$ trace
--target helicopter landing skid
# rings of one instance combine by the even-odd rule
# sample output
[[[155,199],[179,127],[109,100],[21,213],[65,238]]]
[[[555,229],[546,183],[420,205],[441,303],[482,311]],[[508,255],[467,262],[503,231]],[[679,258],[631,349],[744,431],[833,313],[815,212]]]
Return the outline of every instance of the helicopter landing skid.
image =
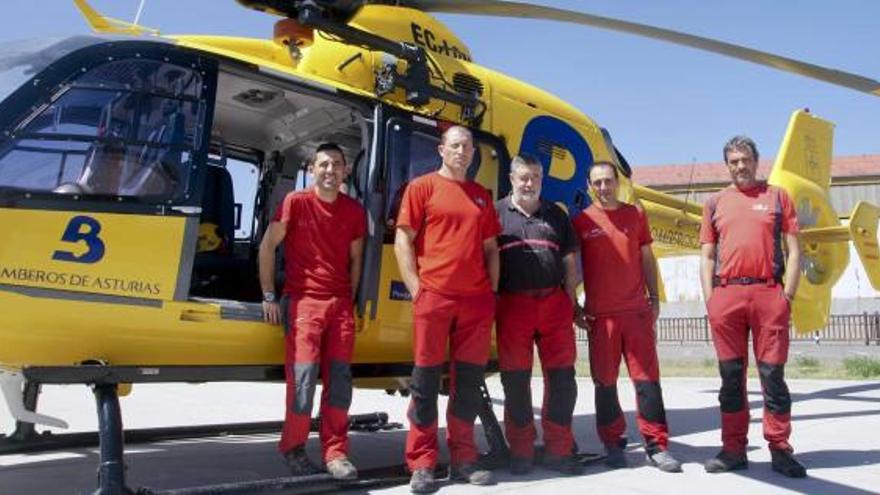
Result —
[[[146,443],[176,439],[239,435],[271,434],[279,432],[284,425],[282,421],[214,424],[125,430],[125,441],[130,444]],[[15,431],[8,435],[0,435],[0,455],[16,453],[36,452],[75,448],[92,447],[99,445],[99,432],[55,433],[49,431],[37,432],[33,423],[17,422]],[[372,432],[400,429],[404,425],[389,421],[388,414],[383,411],[363,414],[351,415],[349,419],[349,431]],[[313,418],[310,427],[311,431],[317,432],[320,424],[320,418]],[[36,398],[25,403],[31,410],[35,409]],[[30,397],[26,388],[25,395],[26,400]]]

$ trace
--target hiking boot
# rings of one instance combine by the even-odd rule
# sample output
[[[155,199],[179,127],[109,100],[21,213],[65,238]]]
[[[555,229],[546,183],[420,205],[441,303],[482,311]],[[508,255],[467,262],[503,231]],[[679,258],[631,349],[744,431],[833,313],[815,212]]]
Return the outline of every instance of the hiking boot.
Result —
[[[357,479],[357,470],[353,464],[349,461],[347,457],[339,457],[326,463],[326,470],[334,479],[341,480],[352,480]]]
[[[673,473],[682,472],[681,463],[671,455],[668,451],[663,450],[659,450],[652,454],[647,454],[647,460],[649,464],[664,472]]]
[[[410,482],[410,488],[412,493],[432,493],[436,491],[437,487],[435,482],[433,470],[428,468],[419,468],[413,471]]]
[[[322,472],[320,468],[309,460],[304,447],[299,447],[290,450],[284,454],[286,463],[290,471],[293,476],[305,476],[318,474]]]
[[[579,475],[583,473],[584,469],[583,465],[579,462],[575,456],[555,456],[545,455],[543,465],[545,468],[556,471],[563,474],[570,475]]]
[[[795,459],[791,452],[783,450],[777,450],[771,449],[772,469],[787,477],[796,478],[801,478],[806,477],[806,469],[799,461]]]
[[[461,465],[451,465],[449,471],[449,476],[450,480],[458,482],[464,482],[472,485],[483,486],[495,484],[495,480],[491,471],[485,470],[480,468],[475,464],[463,464]]]
[[[606,445],[606,454],[605,465],[613,469],[627,468],[628,465],[623,448],[617,445]]]
[[[722,450],[717,456],[706,461],[704,464],[705,471],[709,473],[718,473],[739,470],[744,470],[748,468],[748,460],[745,453],[735,453]]]
[[[515,475],[523,475],[528,474],[532,472],[534,466],[534,462],[532,458],[520,457],[515,456],[511,456],[510,460],[509,469],[511,473]]]

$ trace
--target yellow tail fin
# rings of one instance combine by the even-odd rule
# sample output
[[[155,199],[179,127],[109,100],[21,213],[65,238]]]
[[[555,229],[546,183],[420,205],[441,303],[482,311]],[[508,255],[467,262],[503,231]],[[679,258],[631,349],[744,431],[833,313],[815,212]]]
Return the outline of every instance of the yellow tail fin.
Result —
[[[792,313],[793,326],[801,333],[823,329],[827,323],[831,305],[831,290],[849,263],[848,241],[853,241],[874,288],[880,290],[880,267],[877,240],[877,224],[880,211],[873,205],[861,203],[854,209],[849,226],[841,226],[838,216],[831,205],[830,194],[833,124],[810,114],[804,110],[794,112],[768,182],[786,190],[796,206],[801,232],[800,236],[803,252],[801,281]]]
[[[880,291],[880,246],[878,246],[878,221],[880,221],[880,208],[866,202],[859,202],[854,209],[849,222],[850,235],[871,284],[874,290]]]

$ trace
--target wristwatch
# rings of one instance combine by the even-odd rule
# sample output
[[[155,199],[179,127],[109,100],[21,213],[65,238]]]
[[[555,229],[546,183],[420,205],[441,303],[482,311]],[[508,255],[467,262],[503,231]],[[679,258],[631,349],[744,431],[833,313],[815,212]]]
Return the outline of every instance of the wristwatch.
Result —
[[[263,293],[263,301],[268,303],[272,303],[276,302],[276,296],[274,292],[268,291]]]

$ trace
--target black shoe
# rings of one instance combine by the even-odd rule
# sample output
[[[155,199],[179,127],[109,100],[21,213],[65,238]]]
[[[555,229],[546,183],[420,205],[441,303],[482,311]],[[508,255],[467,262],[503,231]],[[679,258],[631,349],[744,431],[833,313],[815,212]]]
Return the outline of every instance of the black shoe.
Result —
[[[673,473],[682,472],[681,463],[671,455],[668,451],[663,450],[659,450],[652,454],[647,454],[647,460],[649,464],[664,472]]]
[[[806,477],[806,469],[799,461],[795,459],[791,452],[782,450],[777,450],[771,449],[772,469],[787,477],[796,478],[801,478]]]
[[[299,447],[290,450],[284,454],[287,466],[293,476],[305,476],[318,474],[323,471],[316,465],[311,462],[306,454],[304,447]]]
[[[523,475],[528,474],[532,472],[534,466],[534,462],[532,458],[519,457],[515,456],[511,456],[510,460],[509,469],[511,474],[518,475]]]
[[[738,454],[722,450],[717,456],[706,461],[704,464],[705,471],[709,473],[718,473],[739,470],[744,470],[748,468],[748,460],[745,453]]]
[[[583,465],[579,462],[575,456],[565,456],[557,457],[548,455],[544,455],[543,467],[568,475],[578,475],[583,474],[584,469]]]
[[[618,445],[606,445],[606,452],[605,465],[613,469],[620,469],[629,467],[623,448]]]
[[[458,482],[464,482],[473,485],[481,486],[494,485],[495,481],[494,477],[491,471],[485,470],[480,468],[475,464],[464,464],[460,465],[450,465],[449,472],[449,476],[450,480]]]
[[[341,480],[352,480],[357,479],[357,470],[351,462],[345,457],[341,457],[332,460],[326,463],[326,470],[334,479]]]
[[[410,488],[412,493],[432,493],[436,491],[437,487],[435,482],[433,470],[426,468],[420,468],[413,471],[410,482]]]

